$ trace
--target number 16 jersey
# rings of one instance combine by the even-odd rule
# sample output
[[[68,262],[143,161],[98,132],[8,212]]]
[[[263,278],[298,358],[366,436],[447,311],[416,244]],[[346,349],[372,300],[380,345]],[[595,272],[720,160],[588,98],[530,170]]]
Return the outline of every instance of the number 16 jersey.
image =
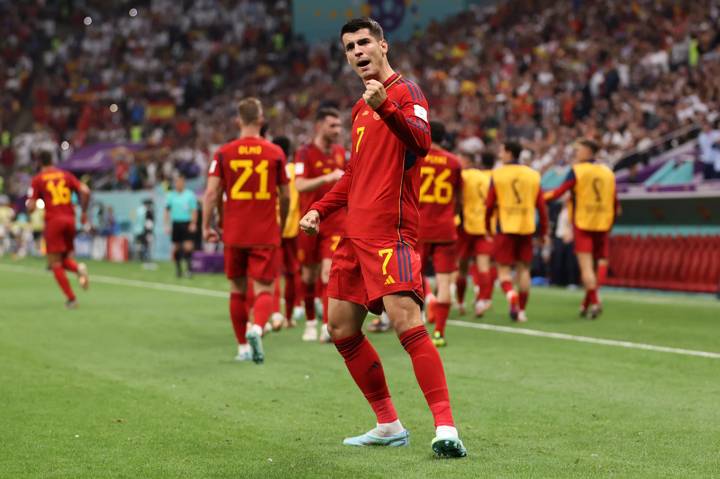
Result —
[[[45,221],[48,222],[58,218],[66,217],[75,220],[75,210],[72,200],[72,194],[78,192],[80,185],[79,180],[71,173],[51,166],[45,168],[32,179],[28,197],[34,200],[42,199],[45,206]]]
[[[276,145],[260,137],[245,137],[223,145],[216,152],[209,168],[209,176],[220,177],[225,195],[223,214],[223,241],[225,245],[237,247],[279,246],[281,238],[277,212],[278,187],[289,183],[285,168],[286,159],[283,151]]]

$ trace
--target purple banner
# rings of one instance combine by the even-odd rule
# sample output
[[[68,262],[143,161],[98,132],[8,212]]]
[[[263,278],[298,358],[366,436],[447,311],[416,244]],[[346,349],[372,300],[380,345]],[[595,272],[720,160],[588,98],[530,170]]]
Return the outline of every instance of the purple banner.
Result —
[[[142,148],[142,144],[122,143],[99,143],[81,148],[73,152],[67,160],[58,165],[60,168],[68,170],[72,172],[100,172],[112,170],[116,160],[128,159],[132,159],[133,152]]]

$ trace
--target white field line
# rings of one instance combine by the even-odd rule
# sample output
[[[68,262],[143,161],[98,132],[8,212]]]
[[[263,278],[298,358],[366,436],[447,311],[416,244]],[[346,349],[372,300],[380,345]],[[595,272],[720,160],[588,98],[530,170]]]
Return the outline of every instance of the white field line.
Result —
[[[448,324],[461,327],[505,333],[554,339],[634,349],[716,359],[720,359],[720,353],[669,347],[635,342],[581,336],[530,329],[454,320],[449,320]],[[226,299],[229,293],[215,290],[128,279],[109,276],[91,275],[92,282],[179,293],[221,298]],[[0,264],[0,270],[10,271],[31,274],[48,274],[40,269],[14,265],[8,265]]]

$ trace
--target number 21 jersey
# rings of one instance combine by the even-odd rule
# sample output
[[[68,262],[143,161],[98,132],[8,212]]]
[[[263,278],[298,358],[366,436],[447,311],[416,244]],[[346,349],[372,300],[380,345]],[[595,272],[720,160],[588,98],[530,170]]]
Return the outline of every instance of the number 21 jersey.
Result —
[[[223,241],[226,245],[237,247],[279,246],[281,238],[277,212],[277,187],[289,183],[285,168],[286,159],[283,151],[276,145],[260,137],[245,137],[226,144],[218,149],[209,168],[209,176],[220,177],[225,195],[223,214]]]

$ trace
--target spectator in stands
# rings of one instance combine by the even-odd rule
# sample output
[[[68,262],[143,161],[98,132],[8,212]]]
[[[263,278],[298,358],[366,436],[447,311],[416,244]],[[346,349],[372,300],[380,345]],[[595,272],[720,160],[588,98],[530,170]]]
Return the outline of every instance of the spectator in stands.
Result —
[[[703,165],[703,175],[705,179],[713,179],[720,178],[720,129],[714,127],[710,121],[704,120],[702,131],[698,137],[698,142],[700,153],[700,160]]]

